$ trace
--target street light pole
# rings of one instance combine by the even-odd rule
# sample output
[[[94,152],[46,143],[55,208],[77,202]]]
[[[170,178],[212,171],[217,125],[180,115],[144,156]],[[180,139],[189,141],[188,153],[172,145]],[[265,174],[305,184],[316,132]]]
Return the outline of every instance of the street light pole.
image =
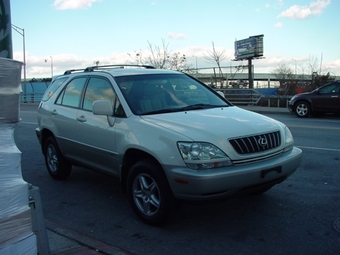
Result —
[[[297,64],[296,59],[291,59],[295,61],[295,76],[296,78],[297,70]]]
[[[198,69],[196,68],[198,68],[197,63],[197,56],[192,56],[195,57],[195,62],[196,60],[195,65],[196,73],[198,73]]]
[[[52,56],[50,56],[51,60],[51,78],[53,78],[53,60]]]
[[[51,60],[51,77],[53,80],[53,60],[52,56],[50,56]],[[47,63],[48,59],[45,59],[45,63]]]
[[[11,25],[13,29],[23,37],[23,57],[24,73],[24,103],[28,102],[26,100],[26,62],[25,45],[25,33],[24,29],[19,27],[12,24],[13,25]]]

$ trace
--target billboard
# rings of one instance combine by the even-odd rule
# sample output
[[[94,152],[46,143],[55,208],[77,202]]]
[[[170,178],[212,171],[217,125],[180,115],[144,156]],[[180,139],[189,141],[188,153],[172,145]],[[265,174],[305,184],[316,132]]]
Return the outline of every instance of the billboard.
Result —
[[[235,60],[239,60],[257,57],[262,57],[263,55],[263,35],[258,35],[256,36],[252,36],[246,39],[235,41]]]

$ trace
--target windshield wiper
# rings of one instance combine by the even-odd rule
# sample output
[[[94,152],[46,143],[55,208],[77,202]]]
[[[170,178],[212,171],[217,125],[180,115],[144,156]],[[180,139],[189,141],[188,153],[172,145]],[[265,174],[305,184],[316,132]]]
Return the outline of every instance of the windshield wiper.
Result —
[[[156,114],[167,113],[176,112],[181,111],[181,109],[175,108],[171,108],[167,109],[163,109],[152,111],[146,112],[139,115],[142,115]]]
[[[206,109],[218,107],[226,107],[229,105],[219,105],[203,104],[193,104],[195,105],[191,105],[180,108],[179,110],[183,111],[190,110]]]
[[[193,104],[195,105],[190,105],[179,108],[170,108],[157,110],[146,112],[139,115],[148,115],[155,114],[168,113],[184,111],[191,110],[207,109],[211,108],[222,107],[228,107],[228,105],[220,105],[202,104]]]

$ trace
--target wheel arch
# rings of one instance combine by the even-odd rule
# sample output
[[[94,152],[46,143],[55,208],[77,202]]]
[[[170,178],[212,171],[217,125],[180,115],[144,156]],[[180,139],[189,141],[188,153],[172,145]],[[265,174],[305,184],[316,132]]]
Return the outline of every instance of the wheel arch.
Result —
[[[122,188],[125,193],[126,193],[127,183],[127,178],[130,170],[133,165],[137,162],[142,160],[146,161],[150,161],[158,166],[159,169],[162,169],[162,173],[166,176],[164,170],[162,166],[157,159],[148,153],[144,151],[138,149],[134,149],[132,148],[127,150],[123,158],[121,171],[120,178],[122,184]]]
[[[294,111],[295,109],[298,104],[298,103],[303,102],[307,102],[311,108],[311,100],[308,98],[300,98],[294,102]]]
[[[43,129],[41,133],[41,148],[44,155],[44,148],[47,138],[51,136],[55,138],[54,134],[48,129]]]

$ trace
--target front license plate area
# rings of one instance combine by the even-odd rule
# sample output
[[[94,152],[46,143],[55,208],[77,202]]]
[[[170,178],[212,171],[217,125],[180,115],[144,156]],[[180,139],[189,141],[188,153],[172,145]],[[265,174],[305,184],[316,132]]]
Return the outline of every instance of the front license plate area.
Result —
[[[262,170],[261,173],[261,178],[265,178],[266,175],[271,172],[277,172],[278,174],[282,173],[282,167],[280,166],[276,166],[278,167],[269,168],[271,169]]]

